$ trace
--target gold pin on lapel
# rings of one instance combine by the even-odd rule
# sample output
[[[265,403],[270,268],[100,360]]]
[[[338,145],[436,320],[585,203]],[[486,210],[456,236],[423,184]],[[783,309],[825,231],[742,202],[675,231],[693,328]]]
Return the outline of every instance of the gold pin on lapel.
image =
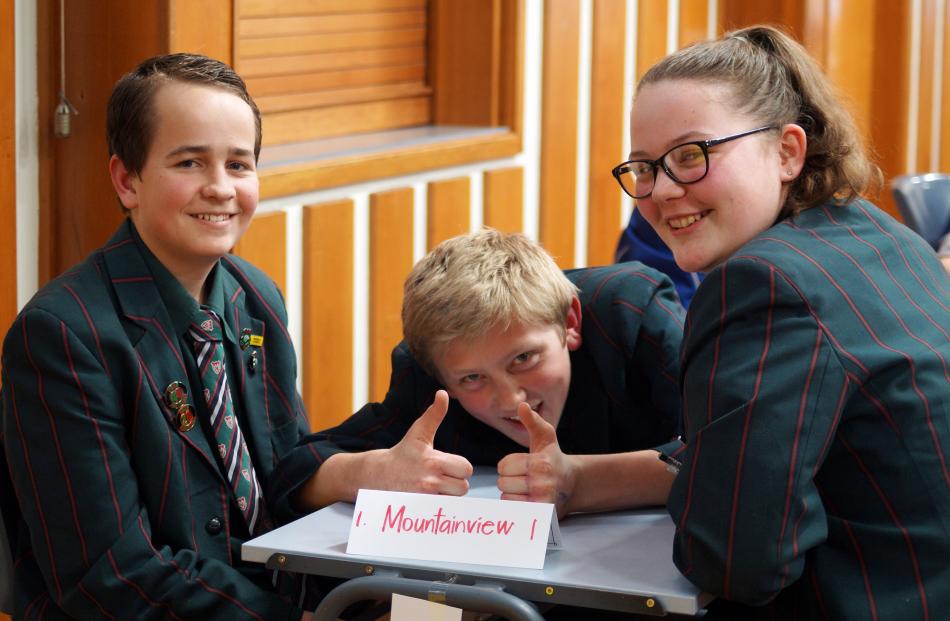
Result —
[[[177,411],[178,424],[179,428],[182,432],[187,432],[194,428],[196,421],[196,416],[194,410],[190,404],[182,404]]]

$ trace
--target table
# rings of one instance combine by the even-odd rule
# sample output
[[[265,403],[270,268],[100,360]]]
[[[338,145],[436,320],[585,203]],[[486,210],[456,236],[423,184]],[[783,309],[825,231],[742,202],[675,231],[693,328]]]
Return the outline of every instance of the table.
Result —
[[[671,559],[674,525],[664,509],[571,515],[560,523],[564,548],[548,551],[543,570],[349,555],[345,551],[353,510],[352,503],[336,503],[243,544],[241,557],[246,561],[266,563],[269,568],[351,579],[330,593],[317,610],[315,620],[331,619],[351,602],[372,598],[381,599],[394,592],[459,606],[465,609],[497,613],[509,619],[532,621],[542,618],[526,601],[562,604],[651,615],[679,614],[696,615],[712,598],[701,592],[678,572]],[[478,468],[471,480],[471,496],[498,498],[496,475],[491,468]]]

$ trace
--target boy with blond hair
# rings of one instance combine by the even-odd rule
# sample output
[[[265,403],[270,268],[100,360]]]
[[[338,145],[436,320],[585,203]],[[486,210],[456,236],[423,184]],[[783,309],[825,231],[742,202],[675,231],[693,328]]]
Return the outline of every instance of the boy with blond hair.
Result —
[[[405,339],[392,352],[392,382],[383,403],[369,403],[339,426],[312,435],[306,440],[314,455],[312,462],[300,461],[279,473],[291,482],[297,509],[312,509],[340,500],[353,501],[359,488],[463,495],[475,465],[497,466],[502,498],[554,502],[560,516],[575,511],[599,511],[631,506],[663,504],[671,477],[652,448],[676,435],[679,425],[678,358],[683,312],[670,281],[654,269],[635,263],[562,272],[544,249],[524,236],[487,229],[446,240],[416,265],[406,280],[402,315]]]

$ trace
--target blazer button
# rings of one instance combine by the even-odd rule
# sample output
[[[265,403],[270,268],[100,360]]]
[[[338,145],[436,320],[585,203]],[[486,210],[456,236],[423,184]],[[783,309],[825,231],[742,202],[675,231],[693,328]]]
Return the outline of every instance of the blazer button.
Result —
[[[212,535],[216,535],[220,533],[223,528],[223,524],[221,520],[217,517],[213,517],[209,519],[205,526],[207,532]]]

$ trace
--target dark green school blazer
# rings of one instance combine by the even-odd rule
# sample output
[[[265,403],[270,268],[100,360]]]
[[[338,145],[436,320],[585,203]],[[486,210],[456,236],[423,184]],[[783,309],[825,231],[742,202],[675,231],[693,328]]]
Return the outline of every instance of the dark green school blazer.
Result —
[[[233,498],[200,425],[184,431],[162,394],[172,381],[183,381],[191,397],[202,394],[199,382],[188,371],[190,365],[143,253],[148,252],[127,220],[105,246],[41,290],[22,310],[6,337],[3,349],[3,446],[15,496],[6,489],[0,500],[14,546],[16,615],[23,618],[298,619],[301,613],[272,581],[268,571],[240,563],[240,544],[248,537],[247,528],[233,510]],[[225,319],[237,333],[245,329],[264,338],[263,345],[243,352],[236,342],[227,342],[229,361],[245,361],[256,350],[259,365],[231,365],[228,377],[265,500],[281,497],[271,473],[309,427],[295,387],[296,364],[282,297],[271,280],[240,258],[228,255],[220,259],[217,278],[222,279]],[[287,509],[270,501],[267,508],[277,524],[289,515]]]
[[[933,620],[950,616],[950,281],[929,244],[874,206],[861,200],[850,205],[821,205],[772,226],[707,275],[689,306],[681,367],[686,445],[678,454],[684,465],[669,495],[668,508],[677,526],[673,559],[689,580],[719,597],[708,617],[726,619]]]

